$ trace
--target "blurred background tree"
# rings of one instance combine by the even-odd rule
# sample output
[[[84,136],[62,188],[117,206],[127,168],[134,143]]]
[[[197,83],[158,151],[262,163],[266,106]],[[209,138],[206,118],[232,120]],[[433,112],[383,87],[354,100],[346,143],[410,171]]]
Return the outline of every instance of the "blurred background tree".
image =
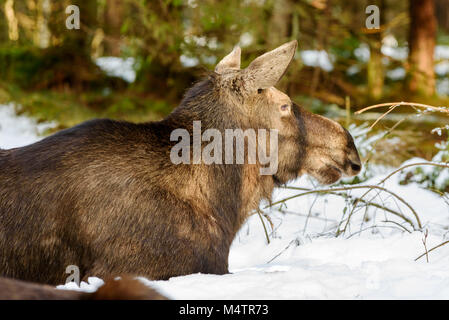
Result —
[[[449,0],[163,0],[0,0],[0,103],[15,102],[25,111],[44,120],[57,120],[62,128],[89,118],[102,116],[139,121],[158,119],[170,112],[179,102],[186,88],[212,70],[215,63],[236,45],[242,46],[243,67],[258,55],[292,39],[299,40],[299,48],[293,64],[279,86],[296,101],[315,112],[325,113],[346,123],[367,120],[360,118],[349,119],[345,107],[354,111],[370,104],[399,100],[409,100],[437,105],[449,105]],[[65,23],[68,16],[65,10],[70,5],[76,5],[80,8],[81,29],[67,30]],[[380,29],[368,29],[365,23],[368,15],[365,11],[368,5],[376,5],[379,9]],[[413,153],[430,158],[424,149]],[[402,124],[409,129],[423,124]]]

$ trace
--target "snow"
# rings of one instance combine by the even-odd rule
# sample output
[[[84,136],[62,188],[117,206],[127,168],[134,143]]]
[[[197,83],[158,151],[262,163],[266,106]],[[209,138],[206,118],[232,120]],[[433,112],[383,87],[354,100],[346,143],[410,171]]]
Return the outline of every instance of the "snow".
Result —
[[[449,73],[449,61],[447,60],[441,62],[436,64],[435,67],[435,71],[438,76],[444,76]]]
[[[408,47],[394,47],[384,44],[381,48],[381,52],[386,56],[390,57],[395,60],[401,61],[405,61],[407,59],[408,55]]]
[[[449,96],[449,79],[445,78],[443,79],[437,79],[436,84],[436,91],[438,95],[443,96]]]
[[[304,65],[314,67],[318,67],[328,72],[333,70],[334,66],[333,65],[334,57],[330,54],[329,54],[324,50],[303,50],[298,53]],[[180,61],[183,66],[187,68],[193,67],[198,65],[202,62],[212,64],[216,63],[217,58],[213,56],[201,56],[201,60],[196,57],[192,57],[186,54],[180,55]],[[204,37],[200,37],[200,38],[192,36],[186,37],[186,42],[190,43],[193,42],[197,45],[202,46],[206,46],[211,47],[210,42]],[[241,35],[238,45],[243,48],[251,45],[254,40],[252,35],[248,33],[245,33]],[[214,42],[215,47],[217,42]]]
[[[88,277],[87,282],[82,281],[79,286],[74,282],[69,282],[63,285],[59,285],[56,287],[57,289],[66,290],[78,291],[85,292],[94,292],[105,283],[102,279],[95,277]]]
[[[406,62],[409,53],[408,51],[408,47],[404,46],[399,46],[397,40],[392,35],[388,35],[382,39],[381,51],[384,56],[400,62]],[[449,72],[449,46],[445,45],[436,45],[434,51],[435,67],[435,73],[440,77],[446,76]],[[370,50],[368,44],[362,43],[354,50],[354,54],[358,61],[362,63],[367,63],[370,57]],[[404,79],[406,74],[404,67],[398,67],[391,70],[387,70],[386,76],[391,79],[396,81]],[[439,80],[438,78],[439,84],[437,87],[437,91],[439,95],[447,95],[449,91],[447,87],[446,79]],[[360,71],[360,66],[354,65],[347,69],[348,75],[353,75]],[[390,61],[388,59],[384,60],[384,65],[389,65]]]
[[[264,229],[258,215],[253,215],[242,228],[233,242],[229,258],[230,275],[217,275],[196,274],[172,278],[167,281],[152,281],[140,278],[145,283],[152,286],[173,299],[449,299],[449,245],[440,247],[428,254],[429,264],[425,256],[415,261],[425,250],[423,242],[424,232],[415,230],[402,219],[378,208],[371,207],[366,212],[364,207],[355,210],[346,232],[339,237],[335,236],[336,226],[346,224],[341,216],[347,217],[352,206],[345,210],[349,203],[342,197],[334,195],[317,196],[313,194],[306,196],[293,198],[284,205],[265,210],[266,202],[260,206],[268,214],[273,224],[273,231],[264,217],[264,221],[270,235],[270,244],[266,239]],[[449,205],[444,198],[415,184],[401,185],[398,173],[381,185],[395,193],[410,204],[418,214],[424,229],[429,231],[426,243],[428,250],[449,238]],[[0,106],[0,147],[7,148],[23,145],[39,139],[43,126],[24,116],[16,116],[12,105]],[[365,198],[396,211],[407,217],[416,226],[416,219],[408,207],[387,193],[374,190]],[[58,286],[59,289],[73,289],[85,291],[93,291],[104,283],[100,278],[91,277],[79,287],[72,283]],[[316,185],[309,177],[303,177],[291,183],[289,187],[314,188],[329,188]],[[303,192],[290,189],[277,189],[274,193],[274,202]],[[385,168],[361,185],[373,185],[378,183],[393,169]],[[368,189],[350,190],[350,196],[359,197]],[[411,159],[408,163],[423,161],[419,159]]]
[[[387,41],[383,41],[381,48],[382,54],[395,60],[401,61],[405,61],[408,56],[408,47],[398,47],[397,42]],[[368,44],[362,42],[359,47],[354,50],[354,54],[358,60],[365,63],[369,61],[370,55],[370,50]]]
[[[354,50],[354,54],[359,61],[367,63],[370,57],[370,50],[368,45],[364,43],[362,43],[359,47]]]
[[[333,62],[332,64],[333,57],[330,55],[324,50],[301,50],[300,53],[301,58],[304,64],[305,65],[313,67],[319,67],[324,70],[329,72],[333,70]]]
[[[144,281],[175,299],[397,299],[445,299],[449,298],[449,247],[442,247],[429,254],[430,263],[426,263],[425,257],[415,263],[414,259],[424,252],[422,232],[407,233],[394,229],[371,229],[359,234],[361,216],[352,223],[354,237],[334,237],[333,226],[340,221],[345,203],[343,199],[333,196],[325,196],[316,201],[310,220],[305,228],[308,211],[315,197],[306,197],[289,200],[287,205],[288,213],[271,212],[271,218],[275,226],[275,233],[267,246],[263,229],[258,215],[251,217],[234,241],[231,250],[229,260],[231,274],[222,276],[197,274],[173,278],[168,281]],[[447,230],[439,226],[449,226],[448,208],[442,198],[415,185],[401,186],[393,179],[384,186],[401,195],[415,207],[429,232],[426,243],[429,249],[445,240]],[[299,192],[290,190],[277,190],[275,199],[285,198]],[[302,178],[291,185],[311,187],[307,178]],[[384,203],[395,209],[395,201],[383,195]],[[379,210],[376,224],[382,225],[385,216]],[[381,177],[376,177],[364,184],[376,183]],[[400,221],[389,216],[390,220]],[[400,206],[405,214],[404,206]]]
[[[406,77],[406,73],[405,69],[401,67],[397,67],[397,68],[390,70],[387,71],[387,77],[393,80],[401,80],[405,78]]]
[[[98,67],[108,74],[109,76],[113,76],[121,78],[129,83],[135,82],[136,74],[134,67],[135,63],[135,59],[131,57],[127,58],[113,57],[100,57],[95,60]]]
[[[189,57],[185,55],[181,55],[180,58],[180,60],[183,66],[189,68],[189,67],[193,67],[199,64],[199,62],[198,58],[190,57]]]
[[[254,38],[249,32],[245,32],[240,36],[239,45],[240,47],[244,48],[249,46],[254,42]]]
[[[106,57],[101,57],[96,59],[96,64],[105,72],[109,75],[119,77],[130,83],[134,82],[136,77],[134,58]],[[334,67],[333,64],[335,57],[324,50],[301,50],[299,54],[304,65],[314,67],[319,67],[328,72],[332,71]],[[384,55],[398,61],[406,61],[408,54],[408,47],[399,47],[397,41],[393,36],[389,35],[383,39],[381,50]],[[443,77],[449,73],[449,46],[441,45],[435,46],[435,71],[438,76]],[[194,67],[201,63],[215,64],[218,58],[214,56],[202,56],[201,60],[196,57],[189,56],[187,53],[180,56],[180,61],[183,66],[187,68]],[[193,44],[215,50],[219,45],[215,36],[209,39],[204,36],[185,35],[185,39],[186,43]],[[358,61],[363,63],[367,63],[370,57],[369,45],[363,43],[353,51]],[[402,67],[398,67],[387,71],[387,77],[393,80],[403,80],[405,77],[405,69]],[[253,36],[249,33],[243,33],[238,44],[242,47],[246,47],[250,45],[254,42]],[[438,80],[437,91],[439,95],[447,95],[449,91],[447,88],[446,78],[442,80]],[[347,70],[348,75],[353,75],[360,72],[360,66],[354,65]],[[389,64],[388,59],[385,64]]]
[[[366,238],[348,239],[317,239],[312,242],[293,248],[276,262],[269,264],[263,263],[238,269],[232,274],[222,276],[198,274],[173,278],[168,281],[144,281],[148,284],[176,299],[314,299],[336,299],[447,298],[449,293],[449,272],[446,267],[448,259],[440,259],[430,264],[423,262],[414,262],[415,250],[412,245],[419,246],[421,242],[421,235],[417,233],[411,235],[399,236],[392,236],[386,239],[370,239]],[[246,251],[254,256],[258,255],[257,250]]]
[[[10,104],[6,105],[0,105],[0,148],[10,148],[23,146],[36,141],[46,130],[55,126],[55,123],[51,123],[47,122],[43,123],[39,123],[35,120],[23,115],[16,115],[15,106],[14,104]]]
[[[449,59],[449,45],[436,45],[435,47],[435,51],[434,56],[435,60],[445,59]]]
[[[360,66],[359,66],[355,64],[353,65],[352,65],[346,70],[346,74],[349,76],[352,76],[360,72]]]

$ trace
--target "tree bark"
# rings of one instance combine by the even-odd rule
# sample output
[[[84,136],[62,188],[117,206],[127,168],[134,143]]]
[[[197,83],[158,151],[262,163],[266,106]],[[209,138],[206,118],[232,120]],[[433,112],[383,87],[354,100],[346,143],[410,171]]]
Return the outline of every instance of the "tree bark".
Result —
[[[282,43],[286,41],[290,34],[292,15],[292,4],[290,0],[276,0],[273,5],[272,14],[269,23],[269,34],[267,42],[270,48],[277,46]]]
[[[15,41],[19,40],[19,36],[18,21],[15,14],[14,5],[14,0],[7,0],[4,5],[4,10],[6,19],[8,23],[8,34],[9,38],[11,41]]]
[[[367,35],[370,52],[370,58],[368,62],[367,69],[368,94],[371,99],[377,100],[381,98],[383,94],[384,78],[384,68],[382,62],[382,58],[383,56],[381,51],[382,43],[382,29],[384,25],[385,19],[385,0],[378,0],[373,3],[379,7],[380,21],[380,30],[372,30],[371,33]]]
[[[435,7],[436,5],[436,10],[435,10],[438,23],[439,27],[443,29],[444,31],[449,32],[449,1],[445,0],[436,0]]]
[[[410,52],[409,57],[409,71],[410,75],[409,88],[410,92],[427,96],[434,95],[435,89],[434,54],[436,38],[436,28],[435,5],[434,0],[410,0],[409,12],[410,16],[409,43]]]
[[[51,4],[50,0],[39,0],[37,3],[37,17],[36,28],[34,36],[34,41],[37,46],[41,48],[45,48],[49,47],[51,38],[51,33],[48,24],[49,17],[51,12]]]
[[[123,22],[123,17],[124,5],[122,0],[110,0],[106,2],[105,13],[105,20],[104,29],[107,36],[105,40],[105,55],[120,56],[121,54],[120,42],[121,34],[121,29]]]

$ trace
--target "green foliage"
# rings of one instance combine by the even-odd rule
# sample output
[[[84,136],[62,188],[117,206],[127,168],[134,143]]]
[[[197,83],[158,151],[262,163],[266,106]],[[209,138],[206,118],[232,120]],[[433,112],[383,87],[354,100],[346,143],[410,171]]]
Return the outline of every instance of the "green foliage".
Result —
[[[36,81],[35,75],[40,75],[45,57],[38,53],[38,50],[34,48],[20,47],[7,47],[3,48],[0,48],[0,78],[19,84],[24,87],[28,87]]]
[[[171,111],[173,107],[164,100],[156,99],[146,96],[142,96],[130,91],[115,93],[107,90],[99,91],[91,91],[82,93],[68,92],[61,92],[53,90],[33,91],[26,91],[16,86],[4,82],[0,82],[0,104],[6,104],[10,102],[16,103],[19,107],[18,111],[24,113],[31,115],[39,120],[46,121],[55,121],[59,124],[54,130],[70,127],[87,120],[94,118],[107,118],[127,120],[135,122],[152,121],[160,119]]]
[[[97,88],[103,86],[107,78],[88,56],[87,57],[70,46],[53,47],[46,49],[42,49],[26,46],[28,47],[0,47],[0,77],[4,80],[15,84],[23,88],[30,89],[47,89],[67,87],[78,89],[82,89],[88,87]]]

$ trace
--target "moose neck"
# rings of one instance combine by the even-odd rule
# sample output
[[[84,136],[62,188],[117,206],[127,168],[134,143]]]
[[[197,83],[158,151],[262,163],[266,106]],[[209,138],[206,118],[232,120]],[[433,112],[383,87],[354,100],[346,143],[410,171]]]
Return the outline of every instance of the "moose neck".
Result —
[[[261,199],[270,197],[274,184],[272,176],[261,176],[259,172],[260,164],[248,164],[242,164],[184,164],[176,165],[171,172],[180,181],[173,192],[184,201],[189,202],[191,207],[195,209],[198,216],[207,217],[219,224],[220,231],[225,234],[230,245],[235,235],[251,212],[258,208]],[[183,101],[168,117],[161,121],[164,127],[169,129],[164,132],[181,128],[186,130],[192,135],[194,121],[201,121],[201,130],[215,129],[224,134],[225,129],[246,129],[248,125],[243,116],[236,114],[236,107],[224,104],[211,80],[205,80],[190,89]]]

